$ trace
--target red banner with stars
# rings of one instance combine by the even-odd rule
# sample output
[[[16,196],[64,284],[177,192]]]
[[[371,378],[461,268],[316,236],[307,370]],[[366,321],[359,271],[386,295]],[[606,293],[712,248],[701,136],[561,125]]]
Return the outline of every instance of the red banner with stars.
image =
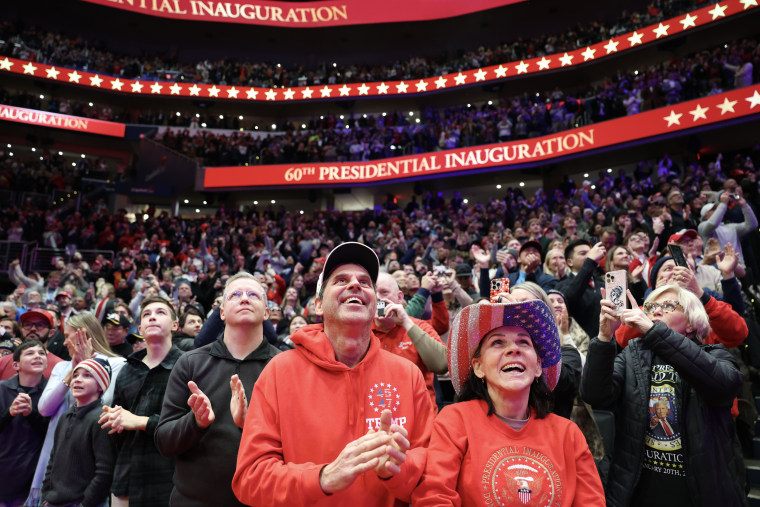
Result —
[[[384,0],[378,3],[362,0],[326,0],[310,2],[296,2],[245,0],[84,0],[92,3],[159,17],[184,20],[262,25],[295,28],[310,28],[434,20],[459,16],[525,1],[520,0]]]
[[[37,110],[28,109],[0,104],[0,120],[10,121],[32,125],[37,125],[61,129],[118,137],[124,137],[126,128],[125,124],[92,119]]]
[[[195,83],[135,80],[5,57],[0,59],[0,72],[9,72],[47,80],[133,95],[209,98],[249,102],[284,102],[347,99],[361,99],[365,97],[420,95],[510,79],[544,72],[571,69],[575,66],[613,57],[626,51],[631,51],[645,44],[658,43],[686,32],[756,9],[759,0],[727,0],[580,49],[535,58],[415,80],[315,85],[281,88],[268,88]]]
[[[313,186],[344,184],[362,184],[444,174],[465,173],[472,170],[530,164],[681,131],[760,113],[760,84],[670,106],[538,138],[379,160],[357,162],[235,167],[205,167],[204,188],[208,190],[232,188],[300,185]]]

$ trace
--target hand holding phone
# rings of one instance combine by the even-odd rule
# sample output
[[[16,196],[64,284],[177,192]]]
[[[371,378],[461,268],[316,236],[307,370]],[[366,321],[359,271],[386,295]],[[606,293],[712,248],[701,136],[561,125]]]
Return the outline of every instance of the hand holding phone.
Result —
[[[510,283],[508,278],[498,278],[491,280],[490,299],[490,303],[496,303],[499,293],[509,292],[510,287]]]
[[[668,248],[676,266],[684,267],[688,267],[688,265],[681,246],[676,244],[670,243],[672,244],[668,244]]]

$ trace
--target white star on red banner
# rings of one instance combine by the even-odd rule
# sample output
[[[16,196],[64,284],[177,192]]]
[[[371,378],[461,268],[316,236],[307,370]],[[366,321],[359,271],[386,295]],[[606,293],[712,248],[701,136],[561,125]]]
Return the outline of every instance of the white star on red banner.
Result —
[[[76,69],[61,71],[54,66],[4,57],[0,61],[0,71],[4,71],[56,81],[66,79],[69,83],[100,88],[110,92],[142,94],[144,86],[150,87],[151,94],[169,96],[215,97],[230,100],[257,100],[261,101],[312,100],[346,97],[387,95],[391,89],[397,94],[409,93],[410,87],[418,93],[428,93],[463,85],[486,82],[561,68],[571,68],[582,63],[614,56],[635,47],[666,39],[690,29],[721,21],[758,6],[758,0],[724,0],[660,22],[655,25],[646,26],[584,48],[491,66],[441,75],[409,83],[404,81],[387,84],[383,82],[347,83],[313,89],[309,87],[292,87],[279,93],[276,89],[259,88],[262,93],[249,87],[240,88],[200,83],[188,83],[182,86],[176,83],[159,81],[145,85],[134,80],[97,73],[81,72]]]

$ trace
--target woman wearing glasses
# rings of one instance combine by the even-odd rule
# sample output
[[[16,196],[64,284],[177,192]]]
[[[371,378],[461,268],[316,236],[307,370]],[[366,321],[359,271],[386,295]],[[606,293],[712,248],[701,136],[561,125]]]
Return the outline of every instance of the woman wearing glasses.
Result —
[[[582,383],[583,398],[595,407],[614,410],[616,414],[616,439],[606,492],[609,506],[637,505],[670,506],[746,505],[742,457],[735,452],[737,442],[730,407],[742,384],[742,377],[733,358],[723,345],[709,345],[701,343],[710,331],[709,320],[701,301],[690,291],[669,283],[654,290],[640,309],[629,292],[630,308],[617,313],[610,300],[602,299],[599,336],[590,342]],[[634,340],[619,354],[612,334],[621,323],[636,329],[642,337]]]

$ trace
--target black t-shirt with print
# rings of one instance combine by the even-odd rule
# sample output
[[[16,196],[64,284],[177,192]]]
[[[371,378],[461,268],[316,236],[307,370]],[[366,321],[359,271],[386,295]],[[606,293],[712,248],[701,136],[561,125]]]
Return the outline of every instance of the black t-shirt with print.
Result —
[[[680,410],[681,406],[676,389],[680,382],[679,373],[671,366],[655,356],[650,374],[650,396],[648,412],[645,416],[650,423],[645,436],[644,449],[644,457],[640,477],[635,489],[631,505],[645,505],[649,507],[679,507],[691,505],[686,478],[687,473],[683,437],[683,415]]]

